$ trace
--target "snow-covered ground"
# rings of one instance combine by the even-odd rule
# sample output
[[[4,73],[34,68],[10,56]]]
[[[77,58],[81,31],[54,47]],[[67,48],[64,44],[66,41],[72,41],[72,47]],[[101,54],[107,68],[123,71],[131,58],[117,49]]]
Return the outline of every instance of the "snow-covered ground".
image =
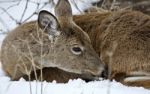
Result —
[[[34,81],[32,82],[28,82],[23,79],[20,79],[20,81],[10,81],[10,78],[6,76],[4,72],[1,67],[1,62],[0,65],[0,94],[150,94],[150,90],[146,89],[145,89],[142,87],[131,87],[125,86],[120,83],[115,81],[109,82],[108,80],[98,81],[89,82],[87,83],[80,79],[77,79],[68,81],[68,83],[56,83],[54,80],[52,83],[44,82],[38,82]],[[8,14],[4,13],[2,9],[3,8],[7,9],[9,6],[17,3],[11,2],[13,3],[0,3],[0,30],[10,30],[16,27],[16,23],[12,20]],[[24,9],[23,9],[25,6],[26,0],[22,0],[19,5],[13,7],[9,9],[8,8],[8,13],[18,21],[20,21],[22,13]],[[96,1],[98,0],[73,0],[75,1],[78,3],[77,4],[81,10],[85,8],[90,6],[90,2]],[[26,11],[27,11],[22,20],[23,21],[28,17],[35,11],[37,11],[36,8],[36,4],[34,3],[30,3]],[[42,8],[52,12],[53,14],[53,8],[49,5],[47,5]],[[74,14],[79,14],[80,12],[75,8],[73,4],[72,5]],[[37,17],[36,15],[27,20],[28,21],[37,19]],[[4,35],[0,35],[0,45],[1,43],[1,42],[5,36]],[[31,1],[36,2],[41,1],[39,0],[33,0]],[[40,0],[43,2],[44,2],[48,0]],[[56,4],[57,1],[58,0],[54,0]],[[0,0],[0,2],[3,1],[5,1],[5,0],[4,0]],[[10,1],[9,0],[6,0],[6,1]],[[13,1],[14,0],[10,0],[11,1]],[[72,1],[70,0],[72,2],[74,1],[72,0]],[[41,4],[40,7],[42,6]]]
[[[60,83],[60,84],[53,82],[54,83],[41,82],[43,83],[34,81],[30,83],[23,80],[14,82],[11,81],[10,82],[8,78],[1,78],[0,81],[0,94],[41,94],[42,91],[42,94],[150,94],[150,90],[147,90],[142,88],[132,87],[128,87],[124,86],[121,84],[114,81],[115,82],[108,83],[110,82],[108,80],[100,81],[95,81],[87,83],[80,79],[75,80],[71,80],[67,83]],[[111,86],[109,89],[109,83],[110,85]]]

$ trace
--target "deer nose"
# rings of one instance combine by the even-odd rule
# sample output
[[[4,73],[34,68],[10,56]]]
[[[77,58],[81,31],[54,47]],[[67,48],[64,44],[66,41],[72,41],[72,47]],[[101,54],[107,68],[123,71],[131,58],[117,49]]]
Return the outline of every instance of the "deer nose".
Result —
[[[101,77],[103,77],[105,79],[109,78],[108,77],[108,68],[109,67],[105,66],[103,72],[102,70]]]
[[[96,77],[101,77],[105,79],[108,77],[108,67],[106,66],[102,67],[104,68],[101,67],[97,73],[93,75]]]

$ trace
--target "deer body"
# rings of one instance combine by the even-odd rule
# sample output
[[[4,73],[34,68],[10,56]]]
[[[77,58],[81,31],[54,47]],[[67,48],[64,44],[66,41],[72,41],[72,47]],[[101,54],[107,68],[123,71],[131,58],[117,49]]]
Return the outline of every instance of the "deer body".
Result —
[[[98,17],[98,13],[92,16],[88,18],[88,14],[84,17],[85,22],[81,19],[84,16],[78,17],[80,16],[74,17],[75,22],[85,31],[87,32],[92,41],[93,46],[96,51],[99,55],[102,61],[106,62],[104,63],[109,63],[109,57],[108,53],[112,51],[113,52],[112,59],[113,70],[117,71],[118,70],[124,72],[139,71],[141,71],[150,72],[150,52],[149,54],[150,48],[150,43],[149,45],[150,39],[150,16],[142,14],[143,13],[132,11],[119,11],[121,12],[99,14],[99,16]],[[113,45],[117,45],[115,49],[115,51],[113,51]],[[91,19],[91,22],[90,20],[86,19]]]
[[[69,2],[66,0],[60,0],[55,10],[56,17],[50,13],[46,11],[42,11],[39,13],[38,20],[36,21],[26,23],[18,27],[9,33],[5,39],[4,39],[1,50],[1,56],[2,66],[5,71],[12,79],[13,80],[17,80],[21,77],[25,75],[30,75],[30,73],[39,69],[47,68],[48,67],[55,68],[55,67],[64,71],[66,71],[70,73],[75,73],[79,75],[83,74],[88,79],[96,79],[101,76],[103,71],[104,71],[104,64],[102,64],[98,56],[94,50],[92,46],[89,38],[87,34],[78,26],[73,22],[72,17],[72,11]],[[68,11],[61,12],[62,10],[60,7],[62,3],[65,9],[70,10]]]
[[[93,47],[99,55],[102,62],[106,64],[111,72],[111,76],[110,79],[114,78],[115,79],[119,81],[123,80],[125,77],[136,76],[143,76],[149,78],[149,80],[146,79],[146,85],[149,81],[150,84],[150,16],[144,14],[139,12],[133,11],[120,11],[111,13],[110,12],[106,13],[98,14],[100,13],[87,14],[79,16],[75,16],[74,19],[77,24],[85,31],[86,31],[91,39]],[[146,87],[150,87],[147,84]],[[136,85],[135,82],[134,85]]]

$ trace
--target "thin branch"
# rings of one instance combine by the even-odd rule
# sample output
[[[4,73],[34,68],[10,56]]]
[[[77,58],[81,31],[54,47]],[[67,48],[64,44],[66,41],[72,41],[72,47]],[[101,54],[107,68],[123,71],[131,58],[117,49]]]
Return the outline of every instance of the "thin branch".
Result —
[[[7,8],[5,9],[8,10],[13,7],[18,6],[22,0],[19,0],[19,2],[18,0],[16,4],[13,4]],[[3,14],[5,12],[0,13]]]
[[[40,4],[38,2],[36,9],[34,13],[32,14],[21,23],[23,23],[27,21],[32,17],[37,14],[38,14],[38,10],[40,10],[45,7],[45,6],[49,4],[50,3],[46,2],[43,4],[44,5],[39,8]]]
[[[26,12],[29,2],[29,0],[27,0],[26,3],[25,8],[21,17],[20,22],[21,23],[24,16]]]
[[[24,23],[28,21],[28,20],[36,14],[36,12],[35,12],[32,14],[27,18],[23,21],[21,22]]]
[[[16,2],[21,1],[19,0],[1,0],[0,3],[5,3]]]
[[[81,13],[83,13],[79,8],[75,1],[73,0],[72,1],[77,10]]]
[[[4,11],[11,19],[17,23],[19,22],[11,15],[7,12],[7,10],[1,7],[0,8],[0,9]]]

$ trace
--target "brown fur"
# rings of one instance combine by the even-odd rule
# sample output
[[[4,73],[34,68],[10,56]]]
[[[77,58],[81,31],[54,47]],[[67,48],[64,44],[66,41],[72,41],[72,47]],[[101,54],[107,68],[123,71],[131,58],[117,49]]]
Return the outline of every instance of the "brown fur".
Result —
[[[108,63],[109,57],[108,59],[107,51],[111,51],[113,46],[116,42],[117,46],[115,51],[113,54],[113,66],[115,63],[116,68],[113,70],[118,70],[121,72],[136,71],[138,70],[150,72],[150,68],[149,70],[150,64],[149,65],[150,55],[150,43],[149,45],[150,39],[150,17],[139,12],[129,11],[122,11],[124,12],[119,12],[113,13],[106,19],[104,19],[102,24],[100,26],[101,21],[98,23],[95,21],[94,21],[90,24],[94,24],[92,29],[90,30],[97,29],[94,31],[98,33],[94,34],[96,35],[96,39],[93,42],[96,40],[96,43],[94,44],[93,45],[99,55],[100,55],[101,59],[105,61],[105,63]],[[87,31],[90,37],[93,36],[90,32],[83,28],[83,30]],[[118,66],[123,64],[126,64],[122,67]],[[76,22],[80,27],[80,22]],[[99,26],[94,25],[96,24],[99,25]]]
[[[71,73],[61,70],[57,68],[43,68],[42,71],[42,76],[41,74],[41,70],[37,70],[36,73],[37,73],[37,77],[36,77],[34,72],[32,70],[31,74],[31,78],[30,79],[28,75],[24,75],[23,78],[25,78],[27,80],[36,80],[36,78],[41,81],[42,80],[46,80],[48,82],[52,82],[54,80],[58,82],[56,83],[63,83],[61,82],[65,83],[69,81],[69,79],[74,79],[81,78],[81,75],[73,73]]]
[[[111,70],[112,75],[111,73],[110,79],[114,78],[123,83],[126,84],[130,85],[139,86],[138,84],[142,83],[141,85],[145,87],[150,87],[149,84],[143,84],[146,82],[139,82],[133,83],[129,82],[125,83],[123,81],[124,78],[132,74],[132,72],[145,72],[149,74],[150,72],[150,20],[150,16],[143,14],[139,12],[131,11],[117,11],[119,12],[108,13],[100,14],[102,13],[89,14],[77,16],[74,16],[74,20],[83,30],[87,32],[91,40],[93,46],[96,51],[99,55],[102,62],[108,65],[109,70]],[[55,74],[60,73],[59,69],[43,69],[43,73],[50,74],[48,75],[55,73]],[[68,78],[72,78],[71,74],[64,73],[63,76],[66,75],[67,80]],[[61,73],[63,73],[62,70]],[[70,75],[69,77],[67,76]],[[72,77],[75,78],[77,77]],[[44,78],[47,79],[49,78]],[[148,82],[150,81],[145,81]]]
[[[66,7],[67,8],[71,8],[70,5],[67,0],[60,0],[56,8],[55,12],[57,15],[57,19],[51,14],[47,11],[43,11],[39,13],[38,21],[29,22],[17,27],[7,35],[3,42],[1,51],[2,55],[1,57],[2,61],[2,66],[7,75],[11,77],[12,80],[17,80],[24,75],[30,75],[31,72],[34,71],[48,67],[55,67],[64,71],[70,72],[71,73],[75,73],[79,75],[83,74],[88,79],[94,79],[102,75],[102,73],[104,70],[104,64],[102,64],[98,56],[94,50],[92,46],[89,38],[86,32],[85,32],[78,26],[73,22],[71,10],[67,13],[65,11],[66,15],[62,15],[62,10],[60,6],[64,6],[65,3]],[[72,50],[74,47],[79,48],[76,50],[80,53],[78,53]],[[66,79],[65,78],[60,81],[66,81]],[[56,32],[60,33],[61,34],[56,34]],[[61,2],[63,2],[63,5],[61,5]],[[55,76],[52,78],[55,79]],[[52,73],[53,75],[53,70]]]
[[[86,16],[82,19],[83,16],[81,16],[81,20],[79,16],[74,18],[75,22],[85,31],[88,33],[92,41],[93,46],[96,51],[99,55],[102,61],[103,62],[108,65],[108,66],[112,71],[112,76],[115,74],[122,73],[126,75],[130,75],[130,73],[143,71],[143,72],[150,73],[150,16],[142,14],[143,13],[132,11],[119,11],[119,12],[100,14],[94,14],[94,16],[89,15],[83,15]],[[107,53],[112,52],[111,61],[110,63],[109,59],[110,61],[110,55]],[[102,15],[107,15],[103,17]]]
[[[110,12],[102,14],[100,13],[86,14],[84,15],[74,16],[74,20],[83,30],[87,32],[92,42],[92,44],[94,48],[99,55],[103,63],[107,64],[109,68],[109,69],[112,73],[110,77],[110,79],[116,79],[116,80],[121,82],[124,84],[134,86],[143,86],[149,89],[150,85],[146,83],[150,81],[124,82],[122,80],[132,74],[132,72],[141,72],[141,71],[145,72],[149,74],[150,72],[150,21],[150,17],[139,12],[133,11],[119,11],[117,12],[110,13]],[[51,68],[46,70],[50,72]],[[111,56],[110,58],[110,54],[112,54]],[[111,61],[108,60],[112,59],[111,60]]]
[[[111,51],[114,44],[115,42],[117,45],[117,46],[113,56],[118,57],[121,61],[124,56],[125,56],[129,58],[127,58],[124,59],[127,59],[122,61],[128,61],[128,59],[129,59],[136,63],[130,63],[125,64],[124,68],[119,69],[118,70],[119,66],[115,68],[118,68],[114,70],[116,70],[129,71],[124,69],[135,70],[135,71],[138,70],[147,70],[149,73],[149,67],[147,62],[150,58],[149,56],[150,46],[149,44],[150,40],[150,23],[150,17],[139,12],[129,11],[124,11],[122,12],[118,12],[110,14],[111,13],[104,14],[97,16],[97,13],[95,16],[87,15],[89,16],[83,15],[85,16],[83,20],[81,15],[81,20],[79,16],[74,18],[75,22],[85,31],[88,33],[92,41],[94,49],[98,52],[102,60],[103,59],[108,60],[110,59],[106,58],[107,54],[106,53],[107,51]],[[136,65],[137,64],[137,66],[125,67],[126,66],[130,65],[128,64],[132,64]],[[130,54],[130,57],[136,57],[134,58],[130,58],[129,57]],[[142,60],[146,62],[140,62]],[[133,67],[137,67],[138,68],[133,68]],[[104,17],[101,15],[105,15]],[[135,62],[139,62],[140,63],[137,63]],[[123,56],[119,56],[122,55],[124,55]],[[120,61],[115,61],[118,62]],[[147,66],[148,68],[145,67]],[[142,66],[143,64],[143,68]]]
[[[149,90],[150,86],[150,80],[144,80],[142,81],[127,82],[121,82],[124,84],[128,86],[136,86],[140,87],[143,86],[144,88],[148,88]]]

